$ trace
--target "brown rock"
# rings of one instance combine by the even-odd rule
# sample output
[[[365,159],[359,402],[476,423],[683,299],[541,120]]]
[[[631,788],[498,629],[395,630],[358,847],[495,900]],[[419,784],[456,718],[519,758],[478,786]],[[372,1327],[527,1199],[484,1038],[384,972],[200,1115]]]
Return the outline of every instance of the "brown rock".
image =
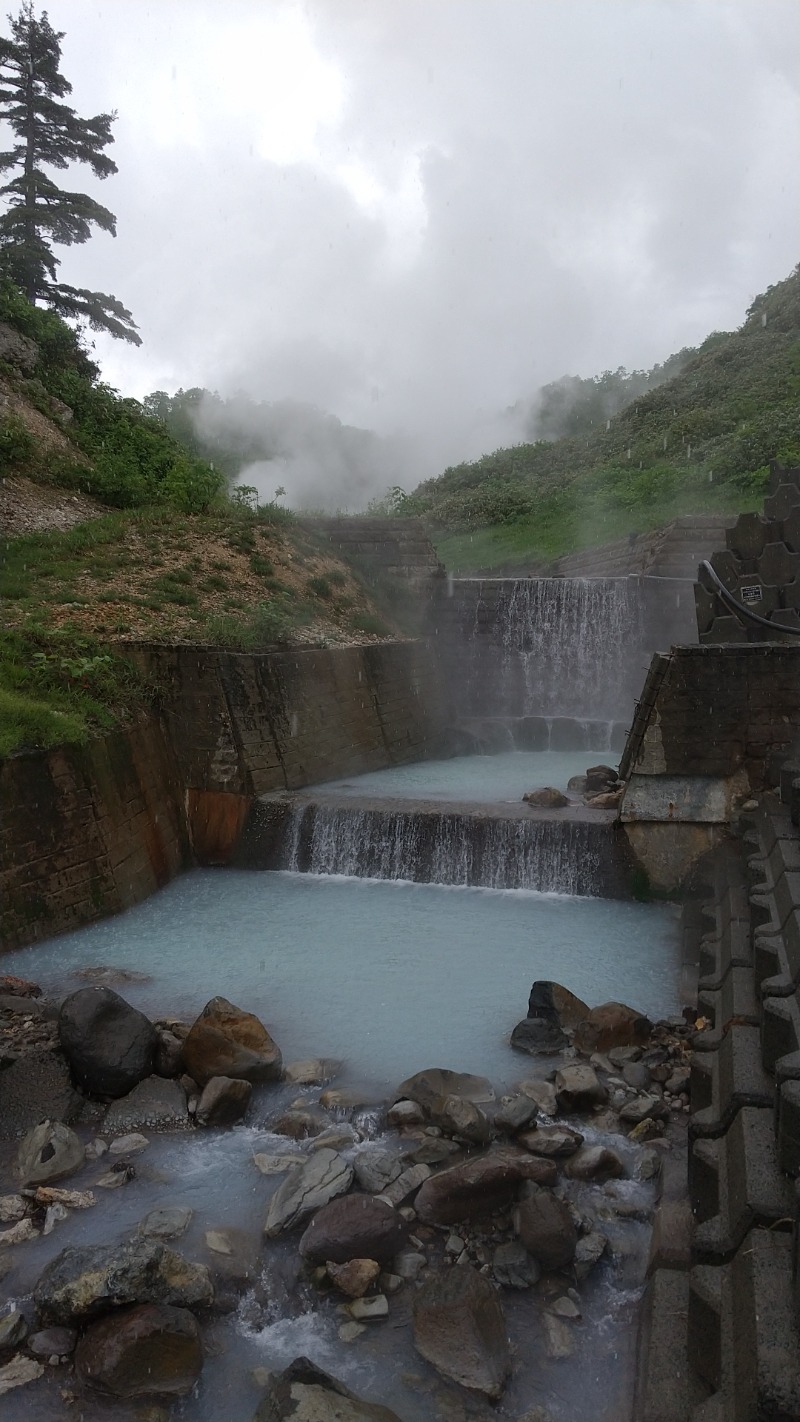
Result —
[[[609,1002],[592,1009],[575,1031],[574,1044],[579,1050],[586,1053],[599,1052],[604,1053],[616,1047],[641,1046],[647,1042],[652,1031],[652,1024],[645,1015],[621,1003]]]
[[[389,1204],[372,1196],[355,1194],[335,1199],[317,1212],[300,1240],[300,1253],[312,1263],[344,1263],[353,1259],[373,1259],[383,1263],[393,1258],[406,1244],[408,1227],[401,1215]]]
[[[196,1117],[198,1124],[209,1126],[219,1126],[232,1124],[241,1120],[246,1112],[252,1092],[251,1082],[232,1078],[219,1076],[210,1079],[203,1089],[196,1110]]]
[[[623,1163],[615,1152],[605,1147],[596,1145],[582,1148],[568,1160],[565,1166],[565,1174],[571,1178],[581,1180],[595,1180],[602,1181],[623,1176],[625,1172]]]
[[[490,1141],[492,1134],[491,1125],[485,1113],[474,1103],[456,1096],[447,1096],[434,1099],[429,1111],[431,1122],[439,1127],[446,1135],[459,1137],[474,1144],[485,1145]]]
[[[375,1260],[367,1258],[356,1258],[343,1263],[328,1261],[326,1265],[328,1276],[340,1291],[350,1298],[361,1298],[380,1276],[380,1264]]]
[[[185,1396],[191,1391],[202,1369],[203,1359],[198,1324],[189,1310],[165,1305],[145,1304],[114,1312],[89,1327],[78,1345],[75,1358],[76,1372],[83,1381],[98,1391],[119,1398],[133,1398],[143,1396]]]
[[[524,1246],[545,1271],[561,1268],[572,1262],[577,1244],[576,1228],[567,1205],[547,1190],[541,1190],[519,1204],[515,1213],[515,1225],[516,1231]]]
[[[589,1111],[596,1105],[604,1105],[608,1099],[608,1092],[599,1080],[593,1067],[585,1063],[575,1062],[567,1065],[556,1073],[555,1086],[558,1103],[563,1111]]]
[[[429,1278],[415,1296],[413,1304],[414,1343],[417,1349],[437,1370],[466,1388],[482,1393],[492,1399],[500,1398],[511,1369],[511,1357],[505,1319],[498,1292],[488,1279],[468,1265],[438,1271]]]
[[[522,797],[523,801],[533,806],[552,809],[566,807],[569,803],[568,797],[555,787],[542,787],[533,791],[525,793]]]
[[[606,791],[595,795],[589,796],[586,800],[587,805],[600,809],[616,809],[621,805],[624,794],[624,788],[614,791]]]
[[[564,1126],[550,1126],[517,1135],[517,1143],[534,1155],[551,1159],[559,1159],[574,1155],[583,1142],[583,1135]]]
[[[280,1080],[282,1063],[280,1050],[257,1017],[237,1007],[221,996],[210,1001],[193,1024],[183,1045],[184,1062],[188,1073],[203,1087],[213,1076],[225,1076],[254,1082]]]
[[[556,1167],[552,1161],[537,1159],[524,1153],[498,1152],[441,1171],[424,1182],[415,1200],[415,1208],[420,1219],[429,1224],[450,1224],[490,1215],[509,1206],[515,1200],[520,1181],[531,1180],[540,1185],[553,1185],[557,1177]]]

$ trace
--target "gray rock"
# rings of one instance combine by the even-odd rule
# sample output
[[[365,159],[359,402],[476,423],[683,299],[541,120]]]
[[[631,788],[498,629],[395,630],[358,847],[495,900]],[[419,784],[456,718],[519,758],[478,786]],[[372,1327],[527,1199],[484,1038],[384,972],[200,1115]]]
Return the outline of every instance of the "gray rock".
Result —
[[[322,1085],[336,1074],[340,1064],[332,1059],[305,1059],[286,1064],[283,1073],[285,1082],[295,1085]]]
[[[347,1191],[352,1183],[354,1173],[351,1165],[339,1154],[330,1150],[319,1150],[301,1165],[290,1171],[270,1200],[264,1230],[269,1238],[298,1225],[331,1200]]]
[[[573,1262],[573,1266],[576,1276],[579,1281],[587,1277],[606,1251],[608,1241],[605,1235],[598,1231],[593,1230],[579,1237],[576,1247]]]
[[[618,1155],[607,1147],[594,1145],[583,1147],[568,1160],[564,1168],[566,1175],[573,1179],[588,1181],[592,1180],[603,1181],[623,1176],[625,1172],[624,1166]]]
[[[467,1265],[437,1271],[420,1287],[413,1300],[413,1329],[415,1347],[438,1371],[459,1384],[495,1400],[501,1396],[511,1369],[511,1358],[505,1318],[498,1293],[488,1279]]]
[[[677,1068],[672,1075],[668,1077],[665,1083],[665,1089],[673,1095],[678,1095],[685,1092],[688,1092],[690,1084],[690,1071],[688,1067],[683,1068]]]
[[[417,1073],[402,1083],[396,1093],[397,1099],[409,1099],[428,1111],[438,1098],[453,1096],[479,1105],[495,1100],[495,1092],[490,1082],[485,1078],[466,1073],[461,1073],[439,1068],[431,1068]]]
[[[22,1354],[18,1354],[0,1369],[0,1397],[4,1396],[7,1392],[36,1380],[42,1376],[45,1370],[43,1365],[36,1360],[26,1357]]]
[[[543,1114],[552,1117],[556,1115],[557,1109],[557,1102],[555,1088],[552,1083],[539,1078],[533,1078],[520,1083],[520,1091],[529,1097]]]
[[[574,1354],[576,1346],[572,1332],[567,1324],[561,1319],[546,1310],[542,1318],[545,1341],[545,1348],[548,1359],[559,1360],[567,1358]]]
[[[647,1066],[640,1062],[630,1062],[623,1065],[621,1073],[623,1079],[627,1085],[637,1090],[646,1090],[651,1082],[651,1074]]]
[[[426,1137],[419,1145],[409,1152],[406,1158],[416,1164],[435,1165],[442,1163],[459,1153],[460,1149],[459,1145],[454,1141],[445,1137],[438,1138]]]
[[[84,1147],[75,1132],[61,1122],[46,1120],[29,1132],[20,1144],[16,1160],[16,1173],[22,1188],[53,1183],[72,1174],[85,1164]]]
[[[512,1048],[534,1055],[551,1055],[559,1052],[568,1045],[568,1039],[555,1019],[541,1017],[523,1019],[512,1030],[510,1041]]]
[[[39,348],[35,341],[5,323],[0,323],[0,362],[14,366],[25,375],[32,375],[39,358]]]
[[[358,1131],[349,1122],[342,1122],[337,1125],[330,1126],[318,1136],[314,1137],[311,1143],[311,1150],[317,1150],[328,1147],[339,1152],[350,1149],[359,1142],[360,1138]]]
[[[211,1078],[202,1090],[196,1110],[197,1124],[209,1126],[221,1126],[236,1123],[244,1117],[252,1094],[252,1084],[248,1081],[221,1076]]]
[[[62,1358],[70,1356],[74,1352],[77,1341],[77,1331],[66,1327],[53,1326],[34,1333],[28,1340],[28,1350],[36,1356],[42,1358],[47,1358],[55,1356]]]
[[[354,1157],[353,1166],[356,1180],[360,1188],[367,1193],[379,1194],[393,1181],[399,1176],[403,1168],[402,1159],[388,1151],[380,1149],[371,1149],[359,1153]]]
[[[168,1078],[178,1077],[183,1069],[183,1041],[168,1029],[156,1027],[158,1041],[155,1059],[155,1069],[158,1075]]]
[[[0,1355],[7,1353],[22,1343],[28,1333],[28,1325],[24,1315],[13,1305],[10,1310],[0,1318]]]
[[[302,1140],[315,1137],[324,1131],[330,1124],[330,1118],[321,1111],[294,1107],[284,1112],[269,1125],[274,1134],[283,1135],[293,1140]]]
[[[473,1102],[454,1095],[434,1099],[429,1108],[430,1119],[447,1135],[456,1136],[473,1144],[482,1145],[488,1144],[492,1135],[491,1123],[484,1112]]]
[[[396,1256],[394,1262],[394,1269],[397,1275],[403,1280],[412,1281],[416,1280],[422,1270],[426,1267],[427,1261],[426,1257],[422,1252],[411,1250],[401,1250]]]
[[[362,1322],[378,1321],[388,1316],[389,1312],[388,1301],[384,1293],[367,1297],[357,1298],[347,1305],[347,1310],[355,1321]]]
[[[379,1198],[394,1207],[398,1206],[425,1183],[431,1175],[429,1166],[422,1164],[416,1164],[405,1170],[382,1191]]]
[[[102,1128],[106,1134],[123,1135],[138,1132],[146,1128],[167,1130],[188,1129],[190,1125],[185,1092],[178,1081],[157,1075],[151,1075],[139,1082],[132,1091],[116,1100],[106,1111]]]
[[[583,1142],[583,1135],[567,1127],[552,1126],[550,1127],[541,1127],[534,1131],[521,1133],[516,1139],[517,1144],[523,1147],[531,1153],[544,1158],[559,1159],[574,1155]]]
[[[542,787],[526,793],[521,797],[523,801],[535,807],[551,809],[565,808],[569,803],[568,797],[555,787]]]
[[[593,1068],[586,1063],[575,1062],[564,1066],[555,1074],[555,1089],[559,1106],[566,1111],[582,1111],[591,1110],[595,1105],[607,1103],[609,1093],[600,1082]]]
[[[576,1229],[568,1206],[547,1190],[538,1190],[535,1195],[524,1200],[517,1206],[514,1219],[515,1229],[525,1248],[537,1261],[544,1271],[562,1268],[571,1263],[574,1257],[577,1241]]]
[[[254,1416],[253,1422],[329,1422],[401,1422],[396,1413],[378,1404],[363,1401],[337,1380],[324,1372],[306,1358],[297,1358],[282,1373],[274,1375],[268,1383],[267,1391]],[[347,1339],[357,1336],[349,1332]]]
[[[137,1233],[144,1238],[165,1239],[178,1237],[185,1232],[193,1215],[193,1210],[187,1206],[169,1206],[156,1209],[151,1212],[140,1222]]]
[[[109,1146],[109,1155],[116,1157],[135,1155],[140,1154],[149,1147],[149,1139],[137,1131],[113,1139]]]
[[[154,1240],[139,1239],[120,1245],[86,1246],[64,1250],[46,1266],[34,1289],[34,1300],[42,1321],[68,1324],[74,1320],[92,1317],[111,1308],[134,1303],[163,1303],[188,1308],[210,1304],[213,1300],[213,1286],[206,1266],[189,1262],[179,1254]]]
[[[519,1241],[512,1240],[497,1247],[492,1255],[492,1271],[497,1282],[504,1286],[519,1290],[530,1288],[539,1281],[541,1273],[540,1266]]]
[[[425,1114],[422,1108],[417,1102],[408,1100],[401,1100],[394,1103],[387,1113],[387,1119],[390,1126],[400,1129],[421,1124],[425,1118]]]
[[[627,1103],[621,1108],[619,1113],[620,1119],[631,1124],[636,1125],[648,1119],[656,1120],[665,1118],[669,1114],[668,1109],[661,1097],[653,1095],[642,1095]]]
[[[334,1200],[318,1211],[300,1240],[299,1249],[302,1256],[312,1263],[344,1263],[353,1259],[369,1259],[384,1263],[390,1261],[405,1244],[408,1236],[408,1225],[393,1207],[372,1196],[352,1194]]]
[[[24,1134],[46,1118],[59,1120],[68,1125],[77,1122],[83,1113],[84,1099],[74,1090],[67,1062],[60,1052],[43,1051],[26,1053],[0,1073],[0,1138],[10,1139]]]
[[[86,1384],[105,1395],[122,1399],[152,1396],[165,1397],[186,1396],[193,1388],[202,1369],[203,1357],[198,1324],[189,1309],[167,1305],[146,1304],[122,1310],[89,1325],[78,1346],[75,1358],[76,1375]]]
[[[158,1041],[156,1030],[150,1020],[108,987],[96,986],[80,989],[65,1000],[60,1011],[58,1025],[60,1042],[75,1079],[83,1089],[96,1095],[116,1098],[127,1094],[142,1080],[153,1072]]]
[[[621,1069],[627,1064],[639,1061],[642,1056],[642,1048],[638,1046],[628,1046],[626,1047],[612,1047],[608,1053],[608,1058],[614,1067]]]
[[[495,1113],[494,1124],[497,1129],[506,1134],[513,1135],[527,1126],[535,1118],[537,1107],[536,1102],[524,1092],[517,1095],[502,1098],[500,1109]]]

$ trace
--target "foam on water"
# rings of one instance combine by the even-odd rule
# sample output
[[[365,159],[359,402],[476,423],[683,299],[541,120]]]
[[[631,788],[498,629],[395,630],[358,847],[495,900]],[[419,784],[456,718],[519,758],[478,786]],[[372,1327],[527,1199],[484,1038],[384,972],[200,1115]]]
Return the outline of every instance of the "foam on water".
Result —
[[[115,917],[3,958],[7,970],[37,979],[48,989],[68,991],[82,985],[79,970],[97,964],[148,973],[151,981],[120,984],[124,997],[151,1012],[192,1015],[211,997],[221,993],[263,1017],[287,1058],[318,1055],[343,1059],[349,1076],[389,1087],[421,1067],[435,1064],[489,1075],[499,1086],[523,1073],[526,1062],[507,1046],[508,1033],[525,1012],[531,983],[536,977],[556,978],[591,1004],[619,997],[656,1017],[677,1010],[679,975],[677,917],[672,907],[504,890],[492,890],[225,869],[191,871],[141,905]]]

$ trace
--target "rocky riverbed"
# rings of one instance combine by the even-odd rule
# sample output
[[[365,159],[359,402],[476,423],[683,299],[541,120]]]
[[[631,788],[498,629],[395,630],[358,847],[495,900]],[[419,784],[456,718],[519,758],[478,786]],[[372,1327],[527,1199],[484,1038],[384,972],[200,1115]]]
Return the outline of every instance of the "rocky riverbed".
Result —
[[[193,1023],[149,1019],[126,1002],[111,974],[56,1003],[44,1000],[35,984],[0,979],[0,1274],[6,1302],[0,1316],[0,1396],[27,1418],[134,1418],[339,1419],[344,1422],[505,1417],[521,1422],[623,1418],[628,1407],[636,1301],[646,1273],[652,1215],[661,1192],[679,1204],[684,1179],[689,1027],[680,1020],[655,1025],[620,1003],[592,1009],[556,983],[534,983],[527,1016],[511,1036],[522,1052],[519,1085],[501,1098],[485,1078],[430,1067],[399,1084],[386,1102],[335,1084],[337,1063],[315,1059],[287,1064],[260,1020],[223,998],[214,998]]]

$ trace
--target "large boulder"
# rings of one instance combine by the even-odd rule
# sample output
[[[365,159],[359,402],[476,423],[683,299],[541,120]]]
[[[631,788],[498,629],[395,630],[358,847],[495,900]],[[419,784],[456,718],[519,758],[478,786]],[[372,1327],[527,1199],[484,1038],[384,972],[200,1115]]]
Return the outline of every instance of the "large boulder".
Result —
[[[279,1080],[282,1072],[281,1052],[267,1030],[256,1016],[237,1007],[223,997],[216,997],[206,1005],[192,1026],[183,1044],[183,1056],[187,1072],[202,1088],[214,1077],[221,1076],[247,1080],[253,1083]]]
[[[558,1103],[561,1109],[568,1112],[590,1111],[596,1106],[605,1104],[608,1099],[608,1091],[600,1081],[593,1067],[586,1063],[574,1062],[565,1066],[555,1074],[555,1086]]]
[[[252,1091],[252,1086],[249,1081],[222,1076],[211,1078],[202,1090],[196,1111],[197,1124],[209,1126],[221,1126],[236,1123],[244,1117],[247,1109]]]
[[[562,791],[555,787],[547,786],[524,793],[522,797],[523,801],[537,808],[558,809],[568,806],[570,800]]]
[[[16,1173],[22,1188],[51,1184],[74,1173],[85,1164],[84,1147],[75,1132],[61,1122],[45,1120],[31,1130],[24,1138],[19,1147],[16,1160]]]
[[[157,1031],[150,1020],[107,986],[81,988],[66,999],[59,1014],[58,1028],[61,1045],[76,1081],[85,1090],[96,1095],[116,1098],[127,1094],[142,1080],[153,1073],[158,1043]]]
[[[124,1135],[144,1129],[178,1130],[190,1127],[186,1093],[178,1081],[153,1074],[139,1082],[131,1092],[113,1102],[106,1111],[102,1129],[105,1134]]]
[[[302,1236],[299,1247],[301,1254],[312,1263],[343,1263],[356,1258],[373,1259],[383,1263],[392,1259],[405,1245],[409,1229],[402,1216],[389,1204],[367,1195],[353,1194],[336,1199],[319,1210]]]
[[[577,1242],[577,1232],[568,1206],[549,1191],[539,1190],[520,1203],[515,1212],[515,1230],[523,1245],[545,1271],[562,1268],[570,1264],[574,1258]]]
[[[397,1414],[382,1405],[362,1400],[336,1379],[327,1374],[306,1358],[296,1358],[284,1371],[271,1377],[267,1392],[256,1411],[252,1422],[400,1422]]]
[[[590,1054],[594,1052],[605,1053],[612,1049],[645,1045],[652,1033],[652,1023],[644,1014],[622,1003],[608,1002],[590,1010],[576,1030],[574,1042],[580,1051]]]
[[[462,1163],[433,1175],[423,1183],[415,1199],[415,1208],[420,1219],[429,1224],[450,1224],[484,1217],[506,1208],[515,1200],[520,1183],[526,1179],[542,1185],[553,1185],[557,1177],[556,1165],[551,1161],[538,1159],[528,1155],[499,1152]]]
[[[511,1355],[505,1319],[498,1292],[491,1282],[469,1265],[436,1271],[420,1288],[413,1300],[413,1333],[416,1348],[438,1371],[464,1387],[481,1393],[493,1400],[499,1399],[511,1370]]]
[[[189,1308],[207,1305],[213,1301],[213,1286],[206,1266],[189,1262],[179,1254],[154,1240],[138,1239],[121,1245],[85,1246],[65,1249],[46,1266],[34,1289],[34,1301],[43,1322],[68,1323],[75,1319],[90,1318],[118,1306],[136,1303],[157,1303]]]
[[[527,1017],[514,1028],[511,1037],[511,1045],[517,1049],[533,1054],[548,1054],[558,1052],[569,1043],[565,1030],[575,1027],[589,1012],[588,1006],[560,984],[549,980],[538,980],[533,983],[529,997]]]
[[[26,1052],[0,1073],[0,1138],[13,1138],[24,1134],[46,1118],[55,1119],[69,1125],[79,1120],[86,1104],[73,1085],[68,1064],[59,1051],[42,1050],[33,1052]]]
[[[323,1147],[291,1170],[270,1200],[264,1230],[267,1237],[273,1237],[302,1223],[311,1215],[335,1198],[347,1192],[353,1180],[353,1168],[339,1153]]]
[[[147,1396],[185,1396],[191,1391],[202,1369],[203,1357],[198,1325],[191,1312],[184,1308],[166,1305],[146,1304],[114,1312],[89,1326],[78,1346],[75,1357],[76,1373],[82,1381],[101,1393],[123,1399]]]
[[[455,1095],[449,1095],[444,1097],[435,1098],[430,1107],[429,1114],[431,1122],[437,1126],[448,1136],[455,1136],[472,1144],[487,1145],[492,1137],[492,1126],[485,1113],[474,1102]]]
[[[395,1099],[415,1102],[428,1112],[436,1101],[446,1097],[456,1097],[479,1105],[495,1100],[494,1088],[486,1078],[441,1068],[431,1068],[419,1072],[402,1082],[395,1094]]]

